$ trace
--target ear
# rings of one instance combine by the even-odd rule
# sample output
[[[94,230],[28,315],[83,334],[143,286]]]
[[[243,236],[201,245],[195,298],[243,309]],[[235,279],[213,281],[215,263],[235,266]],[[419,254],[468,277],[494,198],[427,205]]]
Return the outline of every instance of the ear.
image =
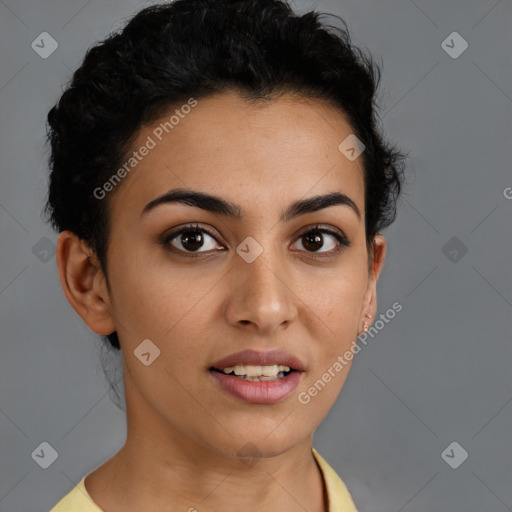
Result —
[[[98,334],[105,335],[110,334],[116,330],[114,322],[110,312],[110,299],[105,278],[96,256],[86,243],[70,231],[63,231],[58,238],[56,256],[60,281],[64,292],[70,304],[91,330]]]
[[[359,327],[362,331],[365,321],[369,327],[375,316],[377,309],[377,282],[382,269],[386,254],[387,246],[386,240],[382,234],[376,234],[374,238],[374,242],[371,254],[372,258],[369,270],[369,276],[368,283],[363,302],[360,317]]]

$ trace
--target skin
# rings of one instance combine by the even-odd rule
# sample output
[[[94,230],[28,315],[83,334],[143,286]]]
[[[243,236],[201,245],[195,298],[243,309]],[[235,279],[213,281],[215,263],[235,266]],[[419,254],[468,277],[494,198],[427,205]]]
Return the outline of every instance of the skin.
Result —
[[[58,241],[57,258],[61,282],[68,300],[90,329],[101,335],[117,331],[124,356],[125,391],[127,407],[127,439],[122,449],[86,478],[85,485],[93,500],[106,511],[174,510],[207,511],[324,511],[328,507],[322,477],[311,451],[313,433],[335,402],[350,369],[350,363],[307,404],[301,404],[296,396],[313,385],[351,345],[377,307],[376,286],[386,252],[385,238],[378,233],[370,261],[365,240],[363,171],[361,158],[349,162],[337,147],[353,131],[342,113],[323,101],[288,95],[254,105],[232,91],[203,99],[138,165],[108,197],[111,223],[107,271],[109,287],[93,252],[71,232],[62,232]],[[219,359],[244,349],[267,350],[279,347],[299,357],[308,367],[297,390],[280,402],[272,405],[249,404],[226,393],[213,380],[207,369]],[[232,219],[180,203],[162,205],[141,217],[145,204],[176,187],[203,191],[239,204],[246,211],[243,220]],[[360,219],[347,205],[336,205],[280,223],[279,214],[294,200],[339,191],[350,197],[362,213]],[[205,233],[199,258],[179,255],[188,248],[179,234],[167,247],[159,241],[163,234],[192,222],[213,230],[216,240]],[[317,224],[343,232],[351,244],[323,259],[314,259],[314,254],[325,254],[339,246],[334,236],[323,233],[323,246],[311,249],[302,235]],[[133,354],[136,347],[147,337],[160,348],[160,356],[147,367]],[[250,235],[264,248],[262,254],[250,265],[234,251]],[[249,465],[236,454],[248,442],[256,446],[262,456]],[[168,113],[152,125],[141,128],[132,148],[139,148],[159,123],[170,118]]]

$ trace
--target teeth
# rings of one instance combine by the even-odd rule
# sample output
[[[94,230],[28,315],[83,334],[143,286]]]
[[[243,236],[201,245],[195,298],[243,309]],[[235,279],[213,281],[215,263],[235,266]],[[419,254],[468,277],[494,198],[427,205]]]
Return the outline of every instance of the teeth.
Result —
[[[257,377],[271,377],[276,378],[280,372],[290,372],[290,367],[283,365],[258,366],[256,365],[236,365],[233,367],[227,367],[223,369],[223,373],[228,374],[233,373],[238,376]]]
[[[238,379],[255,382],[262,381],[273,381],[278,380],[284,378],[284,372],[280,372],[275,376],[263,376],[251,377],[246,375],[242,376],[237,376]]]
[[[268,377],[274,376],[278,374],[280,370],[278,365],[273,365],[271,366],[266,366],[262,367],[262,375]]]

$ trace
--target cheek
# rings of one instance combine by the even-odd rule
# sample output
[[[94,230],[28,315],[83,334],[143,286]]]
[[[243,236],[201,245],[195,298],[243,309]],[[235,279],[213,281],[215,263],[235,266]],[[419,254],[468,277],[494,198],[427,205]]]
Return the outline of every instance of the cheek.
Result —
[[[348,266],[331,275],[308,288],[304,288],[299,295],[315,316],[317,316],[330,338],[336,338],[339,342],[346,336],[354,335],[358,328],[358,321],[368,281],[368,274],[361,264]]]
[[[305,313],[312,323],[310,327],[312,349],[311,354],[314,361],[306,383],[308,387],[319,381],[322,398],[315,400],[315,407],[323,407],[334,402],[348,375],[352,361],[352,353],[345,357],[356,341],[360,328],[359,319],[368,281],[368,274],[364,265],[356,262],[346,267],[317,287],[315,292],[308,295],[304,292],[302,296],[307,297]],[[316,390],[311,390],[314,397]]]
[[[128,338],[141,339],[153,337],[157,339],[167,336],[173,331],[184,328],[188,317],[194,316],[194,309],[206,296],[211,285],[207,277],[180,268],[153,262],[147,258],[137,258],[135,254],[129,259],[123,258],[120,251],[113,251],[111,260],[118,263],[109,271],[112,293],[112,310],[121,330],[127,330]]]

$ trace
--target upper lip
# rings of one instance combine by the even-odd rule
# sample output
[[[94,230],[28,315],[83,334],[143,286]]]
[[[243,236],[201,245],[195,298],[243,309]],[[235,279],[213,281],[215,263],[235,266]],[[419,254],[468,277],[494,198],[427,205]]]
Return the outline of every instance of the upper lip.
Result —
[[[273,350],[265,351],[246,350],[232,354],[214,363],[211,368],[218,370],[223,370],[227,367],[232,367],[238,365],[250,365],[263,366],[280,365],[289,366],[292,370],[305,371],[305,366],[300,359],[287,352],[277,349]]]

